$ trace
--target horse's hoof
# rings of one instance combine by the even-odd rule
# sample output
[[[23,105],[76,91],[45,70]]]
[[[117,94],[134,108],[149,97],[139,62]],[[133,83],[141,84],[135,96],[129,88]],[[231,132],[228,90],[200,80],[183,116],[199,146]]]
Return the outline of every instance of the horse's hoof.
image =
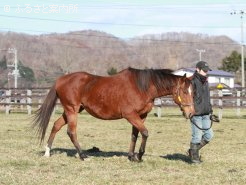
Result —
[[[81,152],[79,156],[82,161],[89,156],[85,155],[87,154],[82,153]]]
[[[48,158],[49,156],[50,158],[50,154],[44,154],[43,156]]]
[[[47,150],[43,156],[46,157],[50,157],[50,152],[48,151]]]
[[[141,162],[143,161],[139,158],[139,154],[136,153],[133,155],[128,156],[128,159],[132,162]]]

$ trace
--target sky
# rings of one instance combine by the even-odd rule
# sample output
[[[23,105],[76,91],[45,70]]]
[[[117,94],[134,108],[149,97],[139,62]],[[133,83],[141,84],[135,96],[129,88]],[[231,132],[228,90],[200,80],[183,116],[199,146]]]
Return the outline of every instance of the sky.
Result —
[[[126,0],[122,1],[102,0],[45,0],[41,1],[33,0],[11,0],[0,2],[0,32],[5,32],[9,31],[22,33],[33,34],[65,33],[70,31],[93,30],[102,31],[123,39],[128,39],[146,34],[158,34],[170,32],[187,32],[211,35],[212,36],[225,35],[240,43],[242,38],[241,22],[243,22],[243,43],[245,42],[246,32],[246,0],[154,0]],[[245,14],[240,14],[241,11],[245,11]]]

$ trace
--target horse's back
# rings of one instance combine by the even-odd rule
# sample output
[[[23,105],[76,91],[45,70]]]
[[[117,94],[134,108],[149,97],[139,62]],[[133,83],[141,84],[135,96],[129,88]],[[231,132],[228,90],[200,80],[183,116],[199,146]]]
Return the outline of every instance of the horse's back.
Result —
[[[117,80],[126,78],[127,70],[124,70],[112,76],[99,76],[95,75],[85,72],[77,72],[69,74],[59,77],[56,81],[56,89],[58,89],[65,85],[66,86],[77,86],[78,84],[82,85],[88,83],[92,81],[101,81],[98,83],[107,82],[105,81],[112,82],[117,81]],[[120,83],[119,80],[118,82]]]
[[[56,81],[56,89],[58,89],[65,85],[72,86],[82,82],[82,83],[87,81],[87,80],[93,76],[93,75],[90,74],[85,72],[77,72],[69,74],[59,77]]]

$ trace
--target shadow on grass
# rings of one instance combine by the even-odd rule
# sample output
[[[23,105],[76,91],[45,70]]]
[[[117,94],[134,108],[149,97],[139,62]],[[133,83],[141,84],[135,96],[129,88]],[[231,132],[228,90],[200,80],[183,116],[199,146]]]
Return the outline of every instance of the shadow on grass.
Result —
[[[97,147],[93,147],[93,148],[86,150],[83,152],[88,156],[101,157],[105,157],[122,156],[128,156],[128,153],[124,152],[112,151],[105,152],[107,151],[102,151],[98,148]],[[68,157],[75,157],[77,153],[77,150],[73,149],[57,148],[53,148],[55,149],[51,149],[50,154],[51,152],[51,155],[61,154],[66,153]],[[39,153],[41,154],[39,155],[44,155],[44,151]]]
[[[176,154],[169,154],[165,156],[159,156],[165,159],[171,160],[182,161],[190,164],[191,163],[190,158],[186,155],[178,153],[174,153]]]

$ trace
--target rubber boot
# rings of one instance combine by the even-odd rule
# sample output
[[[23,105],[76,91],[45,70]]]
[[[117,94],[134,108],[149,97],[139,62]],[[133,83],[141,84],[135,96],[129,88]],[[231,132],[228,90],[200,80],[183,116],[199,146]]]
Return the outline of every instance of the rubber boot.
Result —
[[[198,151],[210,142],[208,141],[207,141],[203,139],[202,139],[200,143],[198,145]],[[190,158],[192,159],[192,149],[190,148],[187,152]],[[192,146],[192,143],[191,144]],[[201,160],[200,159],[200,161],[201,161]]]
[[[207,144],[210,142],[208,141],[207,141],[203,139],[202,139],[199,145],[198,151],[199,150]]]
[[[190,145],[189,154],[190,158],[191,156],[191,162],[194,163],[198,164],[201,163],[201,162],[199,154],[199,150],[200,144],[195,144],[191,143]]]

